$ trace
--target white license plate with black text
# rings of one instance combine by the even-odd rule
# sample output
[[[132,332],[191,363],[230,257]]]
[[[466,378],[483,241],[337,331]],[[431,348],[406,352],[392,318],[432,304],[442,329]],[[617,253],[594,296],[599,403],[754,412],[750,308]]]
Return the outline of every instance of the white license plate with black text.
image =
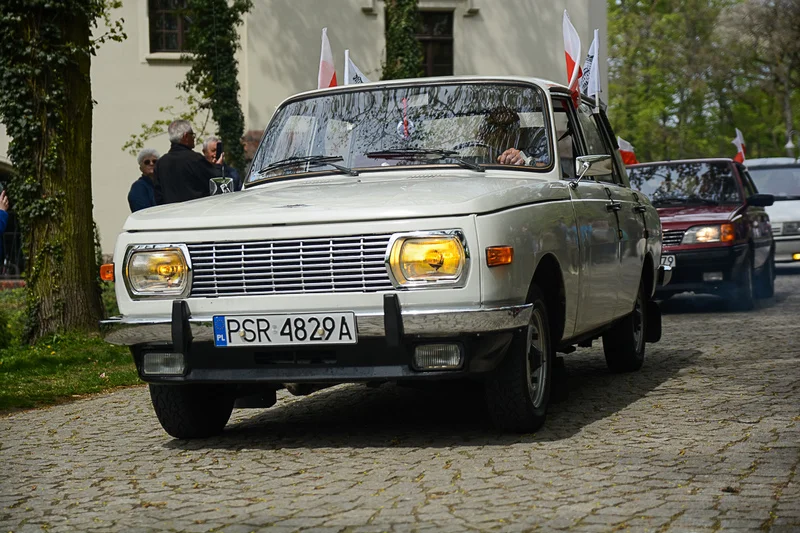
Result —
[[[323,314],[260,315],[244,316],[213,316],[215,346],[220,347],[308,345],[323,344],[357,344],[357,331],[354,313],[328,313]]]
[[[674,255],[662,255],[660,264],[663,266],[667,266],[673,268],[675,268],[676,264],[676,256]]]

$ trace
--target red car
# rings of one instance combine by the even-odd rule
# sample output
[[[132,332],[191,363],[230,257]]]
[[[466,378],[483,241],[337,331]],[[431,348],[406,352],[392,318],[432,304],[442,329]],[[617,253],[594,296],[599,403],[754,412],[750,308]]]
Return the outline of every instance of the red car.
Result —
[[[662,264],[672,268],[671,284],[657,288],[657,297],[664,299],[681,292],[712,293],[728,298],[736,308],[752,309],[755,298],[773,296],[775,269],[774,265],[775,251],[769,218],[764,208],[773,204],[773,195],[759,194],[745,166],[730,159],[716,158],[657,162],[628,166],[631,187],[647,195],[658,211],[662,225]]]

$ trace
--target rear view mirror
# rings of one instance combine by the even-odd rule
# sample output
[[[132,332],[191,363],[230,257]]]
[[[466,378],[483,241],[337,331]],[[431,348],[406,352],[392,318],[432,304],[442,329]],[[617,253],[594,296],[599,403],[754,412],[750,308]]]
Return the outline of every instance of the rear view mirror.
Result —
[[[612,173],[612,160],[610,155],[585,155],[576,157],[576,168],[577,180],[570,183],[573,188],[576,188],[581,179],[585,176],[598,176],[607,175]]]
[[[751,206],[763,207],[772,206],[774,202],[774,196],[771,194],[757,193],[747,198],[747,204]]]

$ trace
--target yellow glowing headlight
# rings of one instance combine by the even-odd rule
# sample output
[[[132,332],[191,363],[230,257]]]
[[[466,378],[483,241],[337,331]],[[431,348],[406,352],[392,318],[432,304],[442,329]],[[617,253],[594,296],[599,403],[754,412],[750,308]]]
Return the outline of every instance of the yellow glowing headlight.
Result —
[[[405,285],[410,283],[441,282],[457,282],[463,274],[466,260],[466,253],[460,239],[456,236],[433,236],[429,237],[401,237],[395,241],[390,254],[390,266],[392,274],[398,285]]]
[[[128,259],[125,269],[125,278],[132,294],[142,296],[171,296],[183,294],[188,284],[189,269],[184,254],[180,248],[165,248],[161,249],[148,249],[132,251]]]
[[[684,235],[682,240],[682,244],[692,244],[718,242],[732,242],[735,238],[735,232],[733,224],[720,224],[722,225],[704,226],[697,226],[689,228]]]

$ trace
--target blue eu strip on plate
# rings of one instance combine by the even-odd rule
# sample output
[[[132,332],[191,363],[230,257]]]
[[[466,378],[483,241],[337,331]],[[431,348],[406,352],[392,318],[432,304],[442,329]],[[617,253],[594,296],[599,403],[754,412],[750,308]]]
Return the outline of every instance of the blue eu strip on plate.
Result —
[[[226,329],[225,324],[225,316],[215,316],[213,319],[214,331],[215,345],[218,347],[226,347],[228,344]]]

